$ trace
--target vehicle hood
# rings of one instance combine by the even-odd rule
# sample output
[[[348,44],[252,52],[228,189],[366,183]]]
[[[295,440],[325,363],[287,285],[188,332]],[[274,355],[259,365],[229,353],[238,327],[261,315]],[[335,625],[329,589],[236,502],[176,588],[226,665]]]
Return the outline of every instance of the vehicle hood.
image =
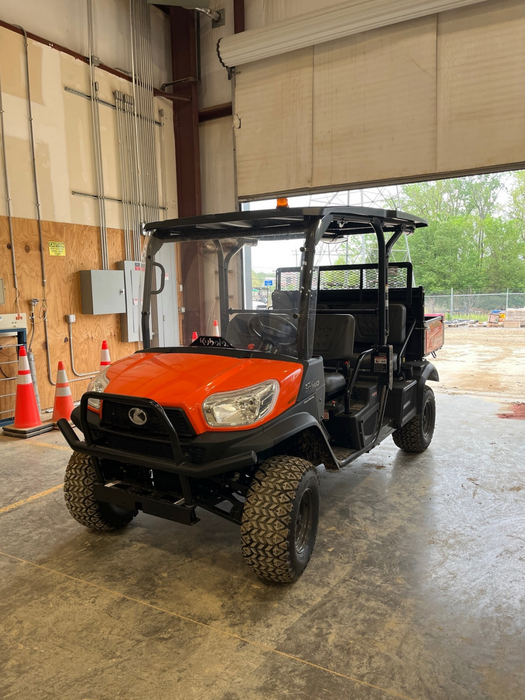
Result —
[[[232,391],[255,385],[270,379],[278,380],[280,387],[279,397],[273,410],[261,423],[274,418],[295,403],[300,387],[304,367],[298,362],[258,358],[240,358],[207,353],[189,353],[143,352],[127,357],[112,364],[107,373],[109,383],[105,392],[153,399],[164,407],[178,407],[184,409],[197,434],[211,429],[205,421],[201,406],[203,401],[210,395],[220,392]],[[214,430],[231,430],[231,428],[214,428]],[[254,426],[245,426],[249,429]]]

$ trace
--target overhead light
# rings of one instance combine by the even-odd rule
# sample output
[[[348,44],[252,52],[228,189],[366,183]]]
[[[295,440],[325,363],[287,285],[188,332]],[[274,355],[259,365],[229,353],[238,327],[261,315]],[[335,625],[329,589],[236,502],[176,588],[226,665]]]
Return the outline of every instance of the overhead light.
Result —
[[[224,37],[219,41],[218,50],[221,63],[229,68],[333,40],[398,23],[487,1],[486,0],[362,0],[358,3],[354,0],[291,18],[263,27]]]

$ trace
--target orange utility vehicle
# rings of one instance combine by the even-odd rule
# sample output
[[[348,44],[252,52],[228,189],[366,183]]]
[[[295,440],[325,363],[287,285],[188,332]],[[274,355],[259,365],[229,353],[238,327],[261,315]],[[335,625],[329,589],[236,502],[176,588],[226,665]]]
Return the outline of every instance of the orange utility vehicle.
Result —
[[[403,212],[349,207],[243,211],[147,224],[142,318],[143,350],[114,363],[95,378],[71,418],[85,438],[81,440],[67,421],[59,421],[60,429],[74,452],[67,468],[64,487],[67,506],[75,519],[93,530],[114,530],[125,526],[141,511],[188,525],[196,524],[199,507],[240,525],[244,560],[260,577],[279,582],[293,582],[303,573],[313,551],[319,516],[318,467],[338,471],[391,435],[397,446],[409,452],[421,452],[429,446],[435,426],[435,399],[427,380],[438,380],[437,370],[424,357],[438,346],[426,347],[425,317],[423,288],[413,287],[411,263],[388,263],[394,243],[427,223]],[[162,246],[177,244],[186,274],[184,336],[178,347],[151,347],[150,315],[152,299],[164,289],[164,270],[157,257]],[[377,238],[378,264],[322,265],[331,244],[347,240],[347,236],[370,233]],[[251,283],[260,269],[270,290],[268,308],[254,308]]]

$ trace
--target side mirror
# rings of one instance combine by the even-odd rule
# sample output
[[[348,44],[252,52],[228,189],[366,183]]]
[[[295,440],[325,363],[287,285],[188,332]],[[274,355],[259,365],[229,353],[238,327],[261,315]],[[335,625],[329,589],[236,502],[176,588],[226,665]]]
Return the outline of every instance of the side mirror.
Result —
[[[152,290],[151,293],[152,294],[156,295],[161,293],[164,289],[165,285],[166,274],[164,266],[161,263],[157,262],[152,262],[153,266],[159,268],[161,272],[161,281],[159,289],[155,290]]]

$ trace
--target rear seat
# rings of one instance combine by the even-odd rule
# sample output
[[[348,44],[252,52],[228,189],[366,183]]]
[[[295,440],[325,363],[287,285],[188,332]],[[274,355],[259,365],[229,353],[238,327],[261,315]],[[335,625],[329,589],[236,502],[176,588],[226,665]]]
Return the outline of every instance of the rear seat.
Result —
[[[378,332],[378,316],[374,313],[369,314],[356,314],[356,327],[354,351],[351,357],[351,366],[355,367],[357,363],[360,353],[369,348],[377,342]],[[389,305],[389,330],[388,343],[394,345],[394,369],[397,369],[398,357],[396,350],[400,350],[400,346],[405,342],[406,336],[406,322],[407,314],[406,305],[395,303]],[[361,365],[361,369],[371,369],[372,357],[368,354],[364,359]]]

